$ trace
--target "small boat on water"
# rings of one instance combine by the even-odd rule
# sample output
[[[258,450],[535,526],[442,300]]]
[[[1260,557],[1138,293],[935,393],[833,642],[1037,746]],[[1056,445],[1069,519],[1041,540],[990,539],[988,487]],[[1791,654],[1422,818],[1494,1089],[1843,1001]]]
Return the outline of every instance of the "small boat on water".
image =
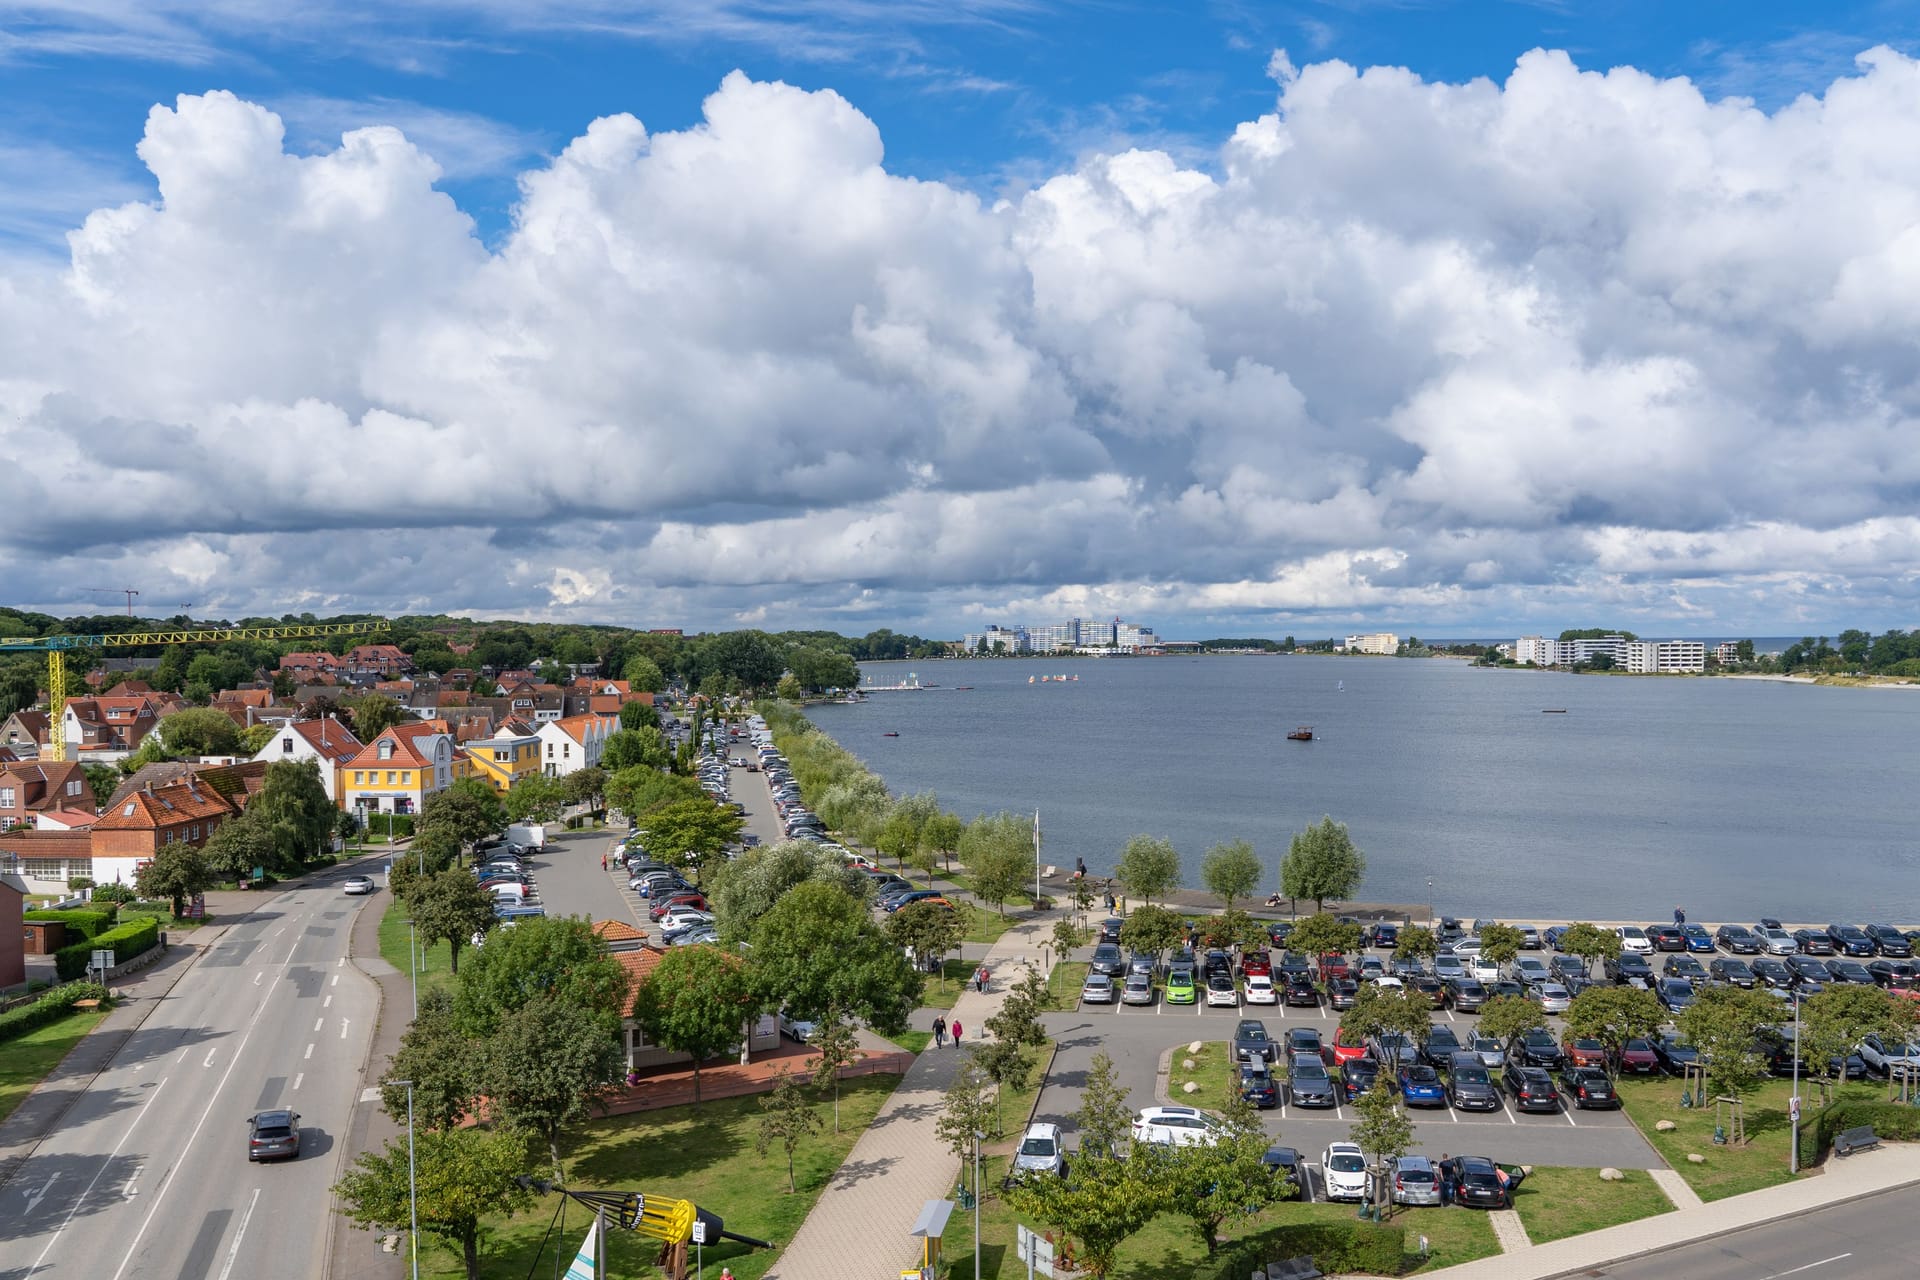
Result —
[[[1543,714],[1567,714],[1567,710],[1563,708],[1549,708],[1542,711]]]
[[[1311,726],[1301,726],[1286,735],[1288,740],[1297,741],[1313,741],[1314,734]]]
[[[896,738],[901,735],[896,731],[888,731],[883,733],[883,736],[891,738]]]
[[[954,686],[955,691],[971,691],[974,686],[967,686],[964,685],[960,686]]]

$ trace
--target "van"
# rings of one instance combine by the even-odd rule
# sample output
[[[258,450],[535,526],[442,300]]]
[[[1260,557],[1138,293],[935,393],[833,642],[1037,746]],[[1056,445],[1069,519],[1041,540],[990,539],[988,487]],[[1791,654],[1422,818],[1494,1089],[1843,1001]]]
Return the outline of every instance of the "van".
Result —
[[[1015,1158],[1014,1167],[1016,1173],[1046,1172],[1062,1177],[1065,1172],[1065,1162],[1061,1144],[1061,1132],[1058,1124],[1039,1122],[1028,1126]]]

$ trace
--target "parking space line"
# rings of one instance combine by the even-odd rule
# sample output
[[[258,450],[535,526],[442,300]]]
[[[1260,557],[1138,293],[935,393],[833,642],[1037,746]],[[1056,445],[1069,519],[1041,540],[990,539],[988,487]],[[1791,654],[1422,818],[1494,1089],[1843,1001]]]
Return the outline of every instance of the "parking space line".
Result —
[[[1570,1126],[1578,1128],[1578,1126],[1574,1119],[1574,1108],[1568,1107],[1563,1112]]]

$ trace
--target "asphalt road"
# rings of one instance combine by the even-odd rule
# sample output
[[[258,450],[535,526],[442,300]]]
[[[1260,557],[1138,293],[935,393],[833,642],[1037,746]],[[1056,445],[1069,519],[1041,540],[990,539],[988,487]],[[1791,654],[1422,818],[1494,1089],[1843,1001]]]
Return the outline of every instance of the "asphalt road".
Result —
[[[375,1011],[374,985],[345,962],[352,914],[363,902],[383,910],[384,891],[363,899],[343,897],[337,883],[350,872],[343,868],[273,897],[225,935],[188,971],[0,1194],[0,1278],[73,1277],[82,1280],[220,1280],[257,1276],[318,1277],[323,1272],[329,1229],[330,1188],[340,1172],[341,1136],[357,1097]],[[258,1165],[246,1160],[247,1120],[256,1110],[287,1106],[302,1114],[302,1146],[298,1160]]]
[[[1920,1194],[1909,1188],[1828,1207],[1815,1212],[1761,1225],[1639,1259],[1586,1271],[1584,1275],[1629,1280],[1774,1280],[1792,1275],[1812,1280],[1905,1280],[1913,1275],[1912,1249],[1915,1236],[1911,1215],[1920,1209]]]

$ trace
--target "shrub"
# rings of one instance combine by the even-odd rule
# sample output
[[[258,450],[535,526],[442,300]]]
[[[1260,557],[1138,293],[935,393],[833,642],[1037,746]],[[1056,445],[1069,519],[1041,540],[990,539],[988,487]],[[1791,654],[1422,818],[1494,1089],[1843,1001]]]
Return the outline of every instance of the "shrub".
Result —
[[[115,916],[115,910],[110,905],[107,911],[81,908],[60,910],[46,909],[23,912],[23,921],[30,923],[62,923],[73,933],[84,939],[92,939],[112,926]]]
[[[96,886],[92,893],[92,901],[96,903],[119,904],[134,901],[137,896],[132,887],[115,883]]]
[[[53,990],[35,1001],[0,1015],[0,1042],[12,1039],[59,1020],[70,1012],[74,1003],[81,999],[105,999],[108,995],[107,989],[97,983],[77,982]]]
[[[95,887],[95,882],[93,878],[86,876],[69,877],[67,885],[70,892],[76,893]]]
[[[412,815],[401,815],[381,813],[368,814],[367,825],[369,834],[399,838],[410,837],[414,832],[414,819]]]
[[[1273,1227],[1234,1244],[1222,1258],[1214,1260],[1196,1272],[1196,1280],[1236,1280],[1273,1261],[1311,1254],[1318,1269],[1327,1274],[1400,1275],[1405,1269],[1405,1231],[1401,1228],[1356,1221],[1328,1223],[1297,1223]]]
[[[62,980],[71,980],[85,973],[95,949],[113,949],[116,965],[157,945],[160,921],[157,917],[145,916],[118,926],[80,943],[67,946],[56,952],[56,972]]]
[[[1842,1101],[1827,1106],[1802,1123],[1799,1136],[1801,1166],[1808,1167],[1818,1163],[1830,1151],[1833,1139],[1844,1130],[1869,1124],[1879,1137],[1886,1140],[1909,1141],[1920,1140],[1920,1107],[1892,1102]]]

